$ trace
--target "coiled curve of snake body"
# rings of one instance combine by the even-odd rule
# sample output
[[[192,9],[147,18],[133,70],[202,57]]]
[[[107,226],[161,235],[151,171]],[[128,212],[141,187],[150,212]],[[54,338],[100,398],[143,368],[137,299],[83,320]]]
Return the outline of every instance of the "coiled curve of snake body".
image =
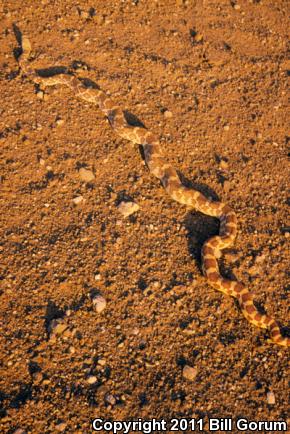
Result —
[[[257,327],[268,329],[270,336],[270,342],[286,347],[290,347],[290,339],[282,336],[277,322],[267,314],[261,314],[254,305],[253,296],[243,283],[224,278],[220,273],[217,259],[221,256],[221,250],[232,245],[237,233],[237,219],[234,211],[226,204],[208,199],[200,192],[184,186],[181,182],[176,170],[170,165],[165,162],[159,141],[155,135],[145,128],[129,125],[122,109],[115,105],[109,97],[99,88],[89,87],[78,78],[73,75],[65,74],[60,74],[49,77],[42,77],[31,66],[29,59],[31,48],[29,39],[23,35],[21,44],[22,52],[18,59],[21,73],[28,77],[35,83],[44,86],[64,85],[69,87],[75,96],[98,106],[107,117],[113,129],[119,136],[143,147],[146,163],[151,173],[160,180],[164,188],[173,200],[220,220],[220,226],[219,235],[209,238],[202,247],[202,266],[203,272],[211,286],[227,295],[235,297],[238,301],[243,314],[248,321]]]

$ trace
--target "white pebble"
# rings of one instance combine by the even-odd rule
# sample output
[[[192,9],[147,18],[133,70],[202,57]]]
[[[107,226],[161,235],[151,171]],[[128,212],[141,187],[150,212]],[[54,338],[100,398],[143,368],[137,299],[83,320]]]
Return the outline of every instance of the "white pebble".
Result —
[[[139,210],[139,208],[140,208],[138,204],[134,202],[126,202],[122,201],[118,206],[118,209],[119,211],[125,218],[129,216]]]
[[[173,115],[171,111],[167,110],[164,112],[164,117],[167,119],[172,118]]]
[[[105,298],[100,295],[98,295],[94,297],[92,301],[93,303],[94,309],[95,309],[97,313],[101,313],[106,307],[106,303],[107,305]]]
[[[41,90],[39,90],[36,94],[37,98],[42,99],[44,99],[44,92]]]
[[[86,380],[88,384],[93,384],[97,382],[97,377],[93,375],[91,375],[86,379],[88,380]]]
[[[59,117],[56,121],[56,125],[58,126],[62,126],[64,124],[64,120],[60,118]]]
[[[83,196],[78,196],[73,199],[74,204],[78,205],[79,204],[84,201],[84,200]]]
[[[183,377],[191,381],[195,379],[197,375],[197,369],[192,367],[188,365],[185,365],[183,369]]]

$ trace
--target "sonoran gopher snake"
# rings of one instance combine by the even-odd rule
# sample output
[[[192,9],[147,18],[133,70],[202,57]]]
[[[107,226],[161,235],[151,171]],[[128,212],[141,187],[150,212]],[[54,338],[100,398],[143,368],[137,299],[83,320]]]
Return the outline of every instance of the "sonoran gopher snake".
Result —
[[[290,339],[282,336],[278,325],[275,320],[266,314],[261,314],[254,305],[253,296],[243,283],[224,278],[220,273],[217,259],[219,258],[223,249],[231,246],[237,234],[237,219],[234,211],[226,204],[208,199],[200,192],[184,186],[181,182],[176,170],[170,165],[165,162],[159,141],[155,135],[145,128],[138,126],[133,126],[128,123],[122,110],[100,89],[86,84],[81,80],[73,75],[63,73],[47,77],[40,76],[31,66],[29,59],[31,48],[29,40],[26,36],[22,35],[22,52],[18,59],[19,65],[22,73],[36,83],[42,86],[64,85],[69,87],[73,92],[75,96],[98,106],[107,117],[113,129],[119,136],[143,147],[146,163],[151,173],[159,179],[167,192],[174,200],[197,210],[207,215],[220,219],[220,226],[219,235],[209,238],[202,247],[202,269],[210,285],[225,294],[236,298],[246,319],[255,326],[269,330],[271,342],[286,347],[290,346]]]

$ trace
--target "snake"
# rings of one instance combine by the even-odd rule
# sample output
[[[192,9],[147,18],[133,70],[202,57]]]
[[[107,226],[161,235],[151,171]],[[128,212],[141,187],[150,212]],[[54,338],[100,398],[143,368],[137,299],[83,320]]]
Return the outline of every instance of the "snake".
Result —
[[[207,239],[201,247],[201,259],[202,271],[210,285],[215,289],[238,300],[241,311],[248,322],[257,327],[268,330],[269,342],[285,347],[290,347],[290,338],[283,336],[276,320],[266,313],[260,313],[254,303],[254,296],[242,282],[223,277],[220,272],[218,261],[222,254],[222,250],[231,246],[237,236],[237,218],[235,212],[228,204],[208,198],[199,191],[188,187],[183,184],[175,168],[166,162],[160,142],[157,136],[144,126],[134,125],[127,120],[125,111],[121,108],[101,89],[93,82],[86,82],[75,74],[67,71],[48,76],[41,75],[39,71],[33,68],[30,59],[32,49],[30,41],[26,35],[22,33],[20,43],[20,53],[18,57],[19,72],[21,76],[25,77],[41,87],[62,85],[70,88],[74,96],[97,106],[104,114],[112,128],[118,136],[140,146],[143,151],[146,164],[151,174],[158,178],[165,190],[173,200],[190,208],[209,216],[219,219],[220,225],[218,234]]]

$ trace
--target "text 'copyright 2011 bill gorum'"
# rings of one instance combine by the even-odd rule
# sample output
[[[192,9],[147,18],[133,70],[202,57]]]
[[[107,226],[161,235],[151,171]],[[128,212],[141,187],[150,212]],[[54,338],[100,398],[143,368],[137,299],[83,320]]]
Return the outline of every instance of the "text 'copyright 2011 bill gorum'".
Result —
[[[284,421],[263,421],[249,420],[245,418],[240,418],[236,419],[230,418],[218,418],[200,419],[194,418],[190,419],[184,418],[173,418],[169,420],[161,419],[155,419],[147,420],[139,418],[131,421],[111,421],[100,418],[96,418],[92,420],[92,428],[94,432],[109,432],[115,434],[127,434],[136,432],[145,434],[149,434],[165,432],[176,432],[180,433],[185,432],[202,432],[206,430],[210,432],[231,432],[235,431],[248,433],[257,431],[262,433],[271,432],[287,432],[287,423]]]

